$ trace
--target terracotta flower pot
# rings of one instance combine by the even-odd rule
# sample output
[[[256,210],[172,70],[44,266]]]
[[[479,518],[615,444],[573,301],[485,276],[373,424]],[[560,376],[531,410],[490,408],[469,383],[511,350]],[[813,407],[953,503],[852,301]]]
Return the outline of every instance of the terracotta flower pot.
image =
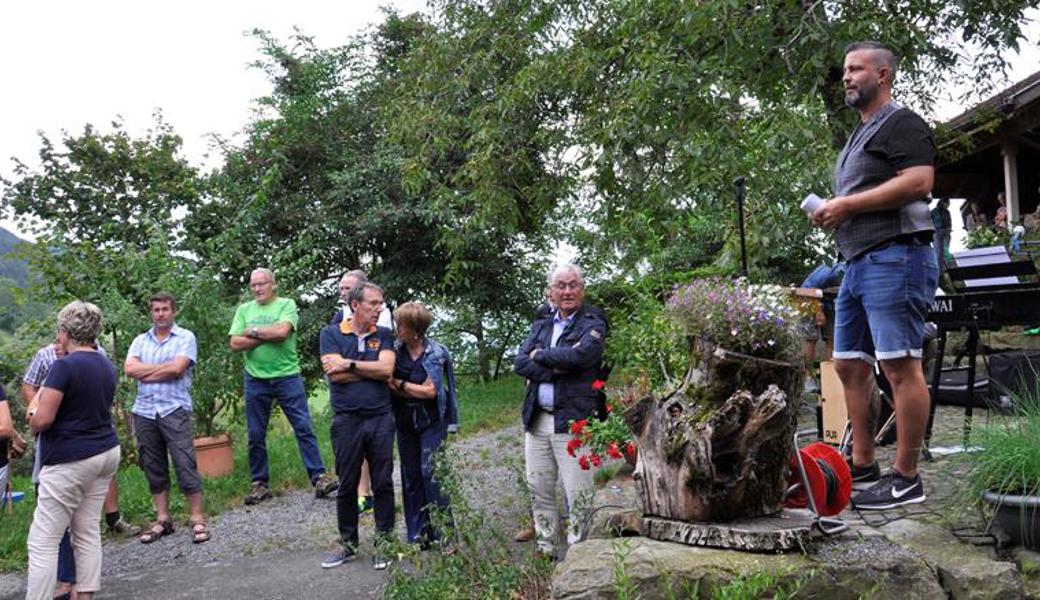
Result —
[[[227,433],[221,433],[215,436],[195,438],[194,443],[198,472],[205,477],[218,477],[227,475],[233,472],[234,466],[234,460],[231,436]]]

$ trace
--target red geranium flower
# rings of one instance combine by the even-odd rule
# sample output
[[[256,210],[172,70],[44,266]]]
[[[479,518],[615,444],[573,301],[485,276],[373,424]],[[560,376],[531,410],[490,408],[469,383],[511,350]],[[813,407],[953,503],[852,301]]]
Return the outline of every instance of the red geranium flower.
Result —
[[[584,470],[590,470],[590,465],[589,461],[588,456],[582,455],[578,460],[580,468]]]
[[[576,450],[582,446],[582,439],[573,438],[568,441],[566,449],[570,456],[574,457]]]
[[[598,454],[594,453],[592,453],[590,457],[591,463],[596,467],[602,466],[601,465],[601,458]]]
[[[598,391],[602,390],[605,386],[605,381],[603,380],[597,379],[593,381],[591,385],[594,390]]]
[[[571,434],[578,435],[585,427],[588,423],[587,419],[582,419],[575,421],[571,424]]]
[[[628,442],[626,445],[625,451],[628,456],[633,457],[636,452],[636,447],[633,442]]]
[[[623,458],[623,454],[619,451],[617,442],[611,442],[607,448],[607,454],[612,458],[618,459]]]

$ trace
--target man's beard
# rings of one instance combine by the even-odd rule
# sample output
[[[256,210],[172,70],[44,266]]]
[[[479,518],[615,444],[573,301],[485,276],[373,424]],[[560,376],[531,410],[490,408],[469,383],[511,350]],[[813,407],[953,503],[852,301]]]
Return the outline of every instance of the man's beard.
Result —
[[[846,90],[845,99],[847,106],[857,109],[863,108],[869,105],[877,97],[878,87],[875,85],[869,85],[865,86],[859,86],[852,90]]]

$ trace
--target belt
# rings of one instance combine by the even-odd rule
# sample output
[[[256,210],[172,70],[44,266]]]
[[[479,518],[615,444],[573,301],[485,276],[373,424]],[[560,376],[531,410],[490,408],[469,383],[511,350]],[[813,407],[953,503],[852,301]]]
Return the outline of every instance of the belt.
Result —
[[[868,252],[873,252],[887,248],[891,246],[898,245],[913,247],[930,246],[932,238],[932,232],[918,232],[916,233],[904,234],[888,239],[869,248],[863,252],[860,256]]]

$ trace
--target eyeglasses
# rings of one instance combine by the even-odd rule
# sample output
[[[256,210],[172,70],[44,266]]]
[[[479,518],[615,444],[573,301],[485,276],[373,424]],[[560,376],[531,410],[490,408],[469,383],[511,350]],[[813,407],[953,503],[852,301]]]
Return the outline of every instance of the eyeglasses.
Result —
[[[576,281],[571,282],[557,282],[552,285],[553,289],[560,291],[575,290],[575,291],[583,288],[583,283]]]

